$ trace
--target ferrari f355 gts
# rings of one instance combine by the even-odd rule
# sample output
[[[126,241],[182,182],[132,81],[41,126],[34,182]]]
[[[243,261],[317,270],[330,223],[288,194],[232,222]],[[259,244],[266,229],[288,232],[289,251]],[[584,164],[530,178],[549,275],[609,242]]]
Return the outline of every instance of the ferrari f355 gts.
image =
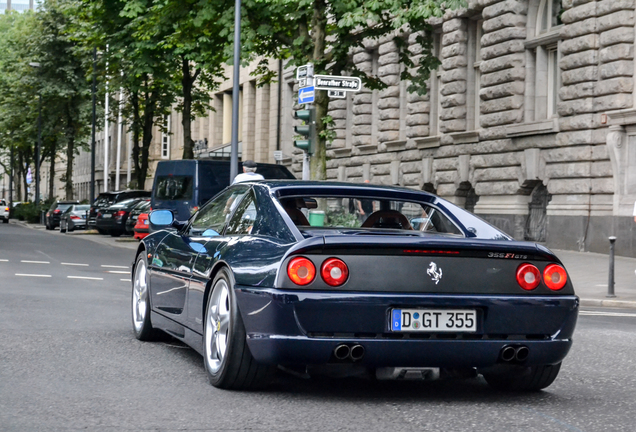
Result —
[[[202,354],[211,385],[229,389],[244,389],[265,386],[276,368],[310,375],[324,373],[341,376],[363,374],[381,379],[482,375],[493,388],[508,390],[540,390],[552,384],[572,344],[579,302],[564,266],[550,250],[539,244],[516,241],[478,217],[430,193],[401,188],[349,183],[290,181],[265,181],[237,184],[226,188],[186,221],[177,221],[170,210],[152,211],[150,221],[158,230],[141,241],[132,270],[132,322],[136,338],[146,341],[156,339],[163,332],[181,340]]]

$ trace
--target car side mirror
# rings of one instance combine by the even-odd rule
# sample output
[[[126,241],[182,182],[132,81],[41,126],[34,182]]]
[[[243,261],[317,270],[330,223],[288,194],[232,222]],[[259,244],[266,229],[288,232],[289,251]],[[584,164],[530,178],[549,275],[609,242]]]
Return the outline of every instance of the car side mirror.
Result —
[[[155,210],[150,213],[149,218],[151,224],[160,227],[166,228],[171,226],[175,220],[174,215],[171,210]]]

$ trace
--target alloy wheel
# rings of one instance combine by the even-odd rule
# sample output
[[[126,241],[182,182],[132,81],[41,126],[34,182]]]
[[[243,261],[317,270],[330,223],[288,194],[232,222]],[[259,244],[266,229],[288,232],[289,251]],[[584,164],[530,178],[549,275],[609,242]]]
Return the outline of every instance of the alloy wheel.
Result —
[[[208,303],[208,310],[206,316],[205,341],[206,347],[206,356],[205,360],[209,369],[213,374],[220,370],[227,352],[227,348],[230,328],[230,305],[229,288],[227,282],[223,279],[219,279],[213,290],[211,299]]]
[[[135,274],[133,286],[132,308],[134,328],[137,333],[141,332],[147,312],[148,300],[147,269],[145,261],[140,259],[135,270]]]

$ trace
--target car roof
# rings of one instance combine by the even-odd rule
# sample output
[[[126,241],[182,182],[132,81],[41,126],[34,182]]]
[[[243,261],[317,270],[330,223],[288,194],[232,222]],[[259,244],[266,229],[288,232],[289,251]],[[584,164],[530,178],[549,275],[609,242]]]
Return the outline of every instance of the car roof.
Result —
[[[274,193],[288,196],[297,194],[304,195],[336,193],[339,195],[345,194],[349,192],[362,195],[373,195],[377,193],[386,194],[392,194],[398,197],[403,197],[410,196],[411,199],[423,199],[429,201],[438,197],[428,192],[402,187],[381,185],[366,183],[356,183],[329,181],[284,180],[262,180],[253,182],[245,182],[242,184],[251,183],[267,188]]]

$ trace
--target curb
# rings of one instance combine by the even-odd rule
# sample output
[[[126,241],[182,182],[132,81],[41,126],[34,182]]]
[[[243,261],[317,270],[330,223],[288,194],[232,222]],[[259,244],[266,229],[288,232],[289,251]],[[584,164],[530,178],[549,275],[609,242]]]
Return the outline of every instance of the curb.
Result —
[[[605,300],[597,299],[580,299],[580,305],[590,307],[604,307],[623,308],[627,308],[636,309],[636,301],[618,300],[613,300],[609,299]]]

